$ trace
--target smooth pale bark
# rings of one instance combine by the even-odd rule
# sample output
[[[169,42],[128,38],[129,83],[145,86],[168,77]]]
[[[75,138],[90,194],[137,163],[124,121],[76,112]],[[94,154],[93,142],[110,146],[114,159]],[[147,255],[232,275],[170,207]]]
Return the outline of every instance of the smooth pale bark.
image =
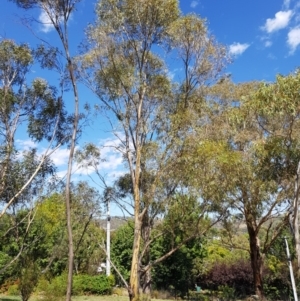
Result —
[[[74,257],[73,234],[72,230],[71,207],[71,194],[70,190],[72,171],[73,162],[76,144],[79,120],[79,97],[75,73],[73,60],[70,54],[69,45],[69,38],[67,25],[70,15],[78,1],[71,1],[65,0],[65,2],[57,5],[56,10],[53,10],[51,0],[40,3],[42,9],[45,11],[56,30],[62,43],[66,57],[67,63],[67,71],[71,82],[74,99],[74,114],[72,136],[70,140],[70,149],[68,161],[68,166],[66,180],[65,200],[66,208],[66,214],[68,238],[68,246],[69,250],[68,255],[68,277],[67,284],[66,301],[71,301],[73,275]],[[61,16],[63,16],[62,25],[61,22]]]
[[[141,256],[142,263],[149,264],[151,259],[150,256],[150,246],[148,242],[150,241],[151,237],[152,228],[151,227],[151,223],[149,218],[148,211],[147,211],[144,216],[142,227],[142,238],[144,245]],[[151,267],[147,270],[143,270],[144,267],[142,267],[140,273],[140,284],[143,294],[148,295],[150,300],[151,292]]]
[[[141,131],[141,110],[143,102],[143,97],[140,97],[139,102],[137,113],[137,120],[135,141],[136,143],[136,158],[135,167],[133,167],[132,160],[129,154],[128,159],[130,167],[131,177],[133,185],[134,203],[134,237],[132,257],[130,278],[129,285],[129,297],[131,301],[139,301],[139,275],[140,263],[139,261],[140,257],[141,231],[141,217],[144,215],[140,213],[140,175],[141,153],[141,147],[140,142],[138,137]],[[131,136],[127,136],[128,138]]]
[[[299,199],[300,179],[300,161],[298,164],[294,190],[294,198],[291,210],[289,216],[289,220],[292,232],[294,239],[295,249],[297,260],[297,278],[300,278],[300,244],[299,223]]]
[[[130,284],[129,297],[131,301],[138,301],[139,299],[139,256],[141,237],[141,225],[138,215],[136,218],[135,216],[134,235],[133,250],[131,266],[130,279]]]
[[[71,207],[71,194],[70,189],[71,183],[72,169],[73,161],[75,150],[77,135],[79,119],[79,99],[76,81],[73,66],[73,62],[71,58],[69,53],[68,44],[64,44],[67,56],[68,64],[68,69],[73,89],[74,101],[74,118],[73,127],[69,157],[68,162],[68,169],[66,183],[66,212],[67,218],[68,244],[69,249],[68,258],[68,279],[67,286],[66,301],[71,301],[72,289],[73,274],[74,258],[73,235],[72,230]]]

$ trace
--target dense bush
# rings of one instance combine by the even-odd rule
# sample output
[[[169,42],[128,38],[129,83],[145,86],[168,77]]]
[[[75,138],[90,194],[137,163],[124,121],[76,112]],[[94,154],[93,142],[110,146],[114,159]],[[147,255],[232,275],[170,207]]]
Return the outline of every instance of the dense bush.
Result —
[[[289,296],[290,297],[293,298],[292,286],[291,288],[290,277],[288,267],[287,265],[283,264],[279,267],[279,265],[276,270],[270,269],[269,267],[264,270],[263,277],[264,291],[266,296],[271,300],[290,300]]]
[[[38,278],[39,274],[37,266],[34,262],[33,262],[29,260],[25,259],[21,261],[23,261],[23,267],[21,268],[19,282],[19,288],[22,299],[22,301],[28,301],[36,286],[38,282]]]
[[[113,276],[106,277],[108,276],[104,275],[94,276],[86,275],[75,275],[73,279],[73,294],[76,295],[89,294],[102,295],[111,294],[113,286],[115,285]]]
[[[19,285],[17,284],[11,284],[7,289],[7,291],[5,293],[9,296],[19,296],[20,294]]]
[[[67,275],[68,274],[64,273],[63,274],[50,280],[50,281],[45,278],[40,278],[39,281],[37,288],[37,292],[42,295],[45,300],[50,301],[58,301],[63,299],[66,294],[67,279]]]
[[[73,287],[72,293],[75,295],[86,295],[90,294],[99,295],[103,295],[110,294],[115,283],[113,275],[108,277],[105,275],[92,276],[90,275],[81,274],[79,275],[74,275],[73,280]],[[66,294],[67,274],[63,274],[49,281],[45,279],[41,279],[38,288],[39,292],[43,293],[44,297],[50,298],[50,295],[53,300],[58,299]]]
[[[17,290],[17,294],[14,293],[13,295],[18,295],[19,293],[18,286],[19,288],[19,279],[15,278],[9,278],[1,285],[0,289],[0,293],[2,294],[6,294],[10,295],[10,289],[15,290],[11,287],[15,287]]]
[[[240,260],[230,263],[218,263],[217,261],[210,271],[199,279],[197,280],[202,288],[216,291],[223,292],[224,288],[229,288],[234,290],[234,295],[241,296],[245,296],[253,294],[253,279],[251,265],[249,261],[244,260]],[[275,300],[278,299],[283,300],[292,294],[290,282],[290,278],[287,266],[283,264],[276,266],[276,270],[267,266],[264,268],[263,275],[264,292],[267,298],[271,300]]]
[[[10,265],[1,273],[0,274],[0,285],[2,286],[9,278],[14,276],[13,270],[14,266],[15,265]],[[10,256],[5,253],[7,252],[2,252],[0,249],[0,266],[1,268],[5,266],[5,265],[11,261],[11,260]]]
[[[218,290],[219,287],[230,287],[234,289],[237,294],[242,295],[247,295],[252,294],[253,280],[251,267],[250,262],[244,260],[240,260],[232,263],[216,263],[212,268],[205,276],[201,277],[198,281],[201,287],[213,290]]]

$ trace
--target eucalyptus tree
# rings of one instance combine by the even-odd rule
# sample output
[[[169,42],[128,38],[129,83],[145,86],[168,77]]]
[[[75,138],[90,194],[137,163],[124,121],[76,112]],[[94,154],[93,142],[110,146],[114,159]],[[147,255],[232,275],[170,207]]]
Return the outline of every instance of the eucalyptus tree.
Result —
[[[19,45],[12,41],[7,39],[0,42],[0,115],[0,160],[1,164],[0,175],[0,194],[1,210],[0,217],[6,219],[5,215],[9,214],[10,219],[14,221],[14,225],[3,223],[9,227],[4,227],[3,231],[10,233],[18,224],[16,216],[19,210],[27,208],[27,232],[23,235],[27,235],[34,216],[34,206],[39,197],[46,192],[47,183],[50,183],[49,178],[54,172],[54,168],[49,157],[59,146],[66,142],[69,133],[65,123],[66,117],[62,101],[58,95],[56,89],[52,87],[42,78],[34,78],[30,84],[28,77],[32,66],[35,62],[35,51],[24,44]],[[16,142],[16,135],[20,130],[27,131],[28,137],[37,143],[47,142],[46,150],[42,155],[38,154],[37,149],[33,147],[24,152]],[[23,244],[16,255],[1,265],[1,272],[19,258],[24,250]],[[25,238],[20,237],[20,241],[24,241]]]
[[[184,141],[185,129],[181,129],[182,119],[188,119],[186,112],[192,115],[203,100],[200,88],[216,80],[226,61],[226,50],[209,36],[204,21],[197,16],[191,15],[181,17],[177,0],[125,1],[105,0],[99,2],[96,8],[97,20],[88,30],[89,47],[81,60],[82,78],[98,96],[100,101],[98,108],[106,114],[112,127],[112,133],[121,141],[117,149],[123,154],[129,173],[134,221],[134,237],[129,290],[130,299],[137,300],[139,296],[139,275],[141,271],[141,256],[145,255],[150,244],[154,217],[165,212],[168,202],[180,183],[179,171],[174,169],[174,164]],[[168,71],[168,63],[176,58],[176,68],[182,68],[183,72],[172,79]],[[178,245],[169,252],[170,256],[180,246]],[[146,249],[141,249],[141,240]],[[172,181],[171,176],[177,173]],[[180,119],[176,117],[180,111]],[[151,270],[149,263],[147,270]]]
[[[261,184],[257,189],[257,197],[260,197],[260,202],[264,201],[263,206],[258,209],[259,200],[255,199],[257,209],[261,216],[257,228],[250,227],[247,222],[247,227],[257,233],[260,229],[261,224],[270,221],[265,228],[282,230],[285,222],[290,222],[291,228],[295,239],[298,262],[298,273],[299,271],[299,248],[298,207],[299,189],[298,187],[300,150],[299,145],[299,97],[298,93],[300,80],[299,71],[294,72],[296,73],[286,76],[277,75],[275,83],[261,84],[255,93],[246,100],[245,105],[245,109],[252,113],[252,118],[259,134],[255,142],[254,153],[256,177]],[[265,242],[262,247],[262,253],[266,253],[271,244],[278,235],[279,231],[275,232],[271,236],[267,230]],[[254,240],[250,245],[259,255],[258,248],[254,246]],[[278,217],[281,223],[273,218]]]
[[[257,117],[260,126],[264,132],[264,146],[260,150],[264,160],[263,163],[262,173],[265,178],[274,180],[278,183],[279,189],[282,189],[287,195],[290,206],[288,213],[289,223],[294,239],[297,261],[297,273],[299,278],[300,272],[300,247],[299,224],[299,197],[300,147],[299,143],[300,131],[300,109],[299,105],[300,71],[298,70],[286,76],[278,75],[274,83],[262,85],[255,95],[256,103],[258,104]]]
[[[48,84],[46,80],[39,78],[35,78],[30,82],[32,64],[36,63],[36,51],[25,44],[18,44],[11,40],[5,39],[0,42],[0,160],[1,164],[0,175],[0,195],[1,211],[0,216],[2,242],[9,236],[14,239],[14,245],[5,253],[1,245],[1,252],[7,254],[0,267],[1,273],[21,260],[28,251],[27,239],[36,213],[36,205],[41,197],[47,192],[48,184],[52,183],[50,177],[54,174],[55,169],[50,159],[51,154],[67,141],[70,132],[66,123],[67,117],[62,99],[60,98],[56,89]],[[26,139],[31,139],[35,144],[30,149],[23,151],[16,138],[21,131]],[[42,145],[45,150],[42,154],[38,154],[37,145]],[[17,230],[23,225],[23,231]]]
[[[62,101],[57,95],[57,91],[52,87],[42,78],[36,78],[30,84],[28,78],[31,67],[34,62],[34,51],[24,44],[19,45],[10,40],[2,40],[0,44],[0,100],[1,104],[0,115],[0,140],[1,144],[0,151],[1,168],[0,173],[0,199],[3,204],[2,211],[0,215],[2,217],[9,208],[23,196],[34,180],[38,173],[45,173],[46,169],[49,164],[49,157],[61,144],[66,142],[68,131],[65,127],[66,114],[64,110]],[[48,146],[38,162],[36,162],[38,156],[36,149],[29,150],[23,159],[16,143],[16,134],[24,124],[29,137],[38,142],[45,140],[49,142]]]
[[[274,84],[256,83],[248,83],[235,85],[226,79],[213,87],[211,101],[222,105],[211,126],[211,130],[216,132],[216,139],[203,144],[190,145],[191,149],[210,163],[210,169],[206,171],[206,175],[210,180],[205,188],[205,193],[210,197],[214,198],[219,195],[214,192],[222,190],[221,198],[232,208],[231,218],[228,217],[226,225],[228,230],[237,231],[236,225],[239,219],[245,222],[249,239],[249,249],[255,292],[261,299],[264,295],[262,273],[265,256],[286,225],[288,218],[289,201],[294,198],[293,186],[297,171],[297,166],[299,159],[298,138],[297,103],[297,97],[292,93],[295,87],[286,87],[284,78],[279,76]],[[213,156],[208,155],[207,148],[211,150]]]
[[[74,255],[74,251],[72,235],[71,216],[71,194],[70,190],[72,169],[73,160],[78,132],[80,119],[79,108],[79,100],[78,87],[75,72],[75,67],[74,60],[71,54],[70,49],[68,27],[68,23],[80,0],[9,0],[16,3],[20,7],[26,9],[39,8],[47,17],[50,23],[54,28],[58,35],[61,42],[63,58],[65,59],[64,74],[61,74],[62,81],[59,83],[61,87],[65,88],[67,80],[71,84],[74,100],[74,114],[71,121],[72,125],[72,133],[69,140],[70,150],[68,162],[68,170],[66,180],[66,209],[67,223],[69,242],[69,256],[68,279],[68,284],[66,296],[66,300],[71,300],[72,282]],[[44,52],[43,45],[42,50],[46,55],[47,60],[43,60],[44,64],[44,67],[61,71],[56,64],[56,54],[61,53],[57,50],[61,47],[46,49]]]

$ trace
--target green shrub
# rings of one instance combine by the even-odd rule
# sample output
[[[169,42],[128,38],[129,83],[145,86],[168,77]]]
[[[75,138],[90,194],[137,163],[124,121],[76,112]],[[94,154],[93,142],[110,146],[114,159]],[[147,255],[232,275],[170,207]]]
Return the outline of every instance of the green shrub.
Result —
[[[113,276],[111,276],[107,277],[106,275],[92,276],[83,274],[81,275],[74,275],[73,282],[73,289],[72,293],[75,295],[88,294],[102,295],[111,294],[113,286],[114,286],[114,280]]]
[[[290,281],[290,277],[288,267],[286,264],[281,264],[276,265],[276,269],[272,269],[269,267],[265,268],[263,275],[263,281],[264,279],[263,286],[264,292],[266,297],[271,300],[281,300],[285,299],[289,297],[292,298],[293,294]]]
[[[84,274],[74,275],[73,280],[72,295],[86,295],[90,294],[99,295],[111,294],[114,284],[114,276],[107,277],[106,275],[93,276]],[[66,295],[67,285],[67,274],[65,273],[49,281],[45,278],[41,278],[37,287],[37,291],[42,294],[45,300],[51,301],[58,300]]]
[[[36,263],[33,262],[29,260],[24,260],[23,264],[25,265],[20,269],[19,289],[23,301],[28,301],[36,286],[37,286],[39,273],[38,270]]]
[[[66,294],[67,286],[67,275],[68,274],[64,273],[63,274],[59,276],[54,278],[50,281],[42,277],[39,280],[39,282],[37,286],[37,290],[42,296],[44,300],[51,301],[56,301],[63,300]]]
[[[18,284],[13,284],[9,286],[7,290],[6,294],[10,296],[18,296],[20,295],[19,286]]]
[[[17,279],[10,278],[6,280],[1,286],[0,290],[0,294],[6,294],[8,291],[10,287],[11,286],[15,285],[15,287],[18,287],[19,280]],[[19,295],[19,292],[18,293]]]
[[[0,274],[0,283],[1,285],[5,283],[10,277],[13,277],[13,273],[14,265],[9,265],[5,270],[5,271]],[[1,251],[0,252],[0,266],[3,267],[9,262],[11,261],[10,255],[9,257],[6,253],[5,253]]]
[[[235,296],[236,298],[236,293],[235,289],[226,285],[223,285],[218,287],[218,291],[219,291],[223,300],[228,301],[234,300],[236,299]]]
[[[115,278],[113,275],[109,275],[111,276],[107,276],[109,284],[111,287],[114,287],[116,283]]]

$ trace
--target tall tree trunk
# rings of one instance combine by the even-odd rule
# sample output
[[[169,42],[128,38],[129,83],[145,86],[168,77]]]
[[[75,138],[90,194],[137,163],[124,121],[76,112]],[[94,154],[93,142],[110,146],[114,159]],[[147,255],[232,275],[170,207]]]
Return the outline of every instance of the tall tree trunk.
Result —
[[[13,0],[21,7],[27,9],[38,7],[47,15],[49,23],[53,25],[58,35],[64,49],[67,66],[67,71],[72,87],[74,99],[74,115],[72,132],[70,142],[69,140],[70,148],[68,163],[68,167],[66,181],[65,197],[68,240],[69,255],[68,258],[68,279],[67,286],[66,301],[71,301],[72,281],[74,257],[73,242],[71,218],[71,195],[70,188],[72,171],[72,167],[76,143],[79,120],[79,96],[74,67],[74,62],[70,54],[69,47],[68,21],[76,6],[81,0],[37,0],[33,1],[23,0]],[[60,85],[64,91],[64,84],[61,82]],[[55,69],[56,62],[52,65]]]
[[[141,233],[143,241],[144,249],[142,254],[141,255],[142,264],[145,266],[149,265],[151,259],[150,256],[150,250],[149,241],[151,236],[151,232],[152,228],[151,221],[149,217],[148,210],[147,210],[144,215],[143,217]],[[151,298],[151,268],[150,268],[145,271],[141,271],[140,276],[140,281],[142,289],[143,294],[147,294],[147,299],[150,300]]]
[[[253,275],[253,281],[255,293],[259,298],[260,300],[263,299],[264,295],[263,288],[262,273],[263,263],[263,258],[260,252],[260,244],[259,239],[255,230],[252,226],[247,225],[249,236],[250,250],[251,264]]]
[[[133,251],[131,267],[130,280],[130,288],[129,295],[130,301],[138,301],[139,299],[139,265],[140,267],[139,258],[140,249],[141,235],[141,224],[140,219],[138,215],[135,216],[134,232],[134,236]]]
[[[142,280],[142,290],[143,294],[146,294],[148,300],[151,300],[151,280],[152,282],[151,268],[150,268],[146,270],[141,277],[142,277],[141,282]]]
[[[294,198],[291,210],[289,216],[289,221],[292,232],[293,237],[294,239],[295,249],[297,260],[297,278],[300,278],[300,244],[299,223],[299,199],[300,179],[300,162],[298,162],[297,172],[295,182],[294,194]]]
[[[74,254],[73,239],[72,229],[71,212],[71,194],[70,190],[71,182],[72,168],[75,149],[77,136],[78,127],[79,119],[79,99],[76,81],[74,73],[73,64],[72,60],[69,54],[68,45],[65,45],[66,55],[67,53],[69,75],[70,75],[72,85],[73,89],[74,99],[74,118],[72,135],[71,142],[68,164],[68,168],[66,184],[66,210],[67,220],[68,242],[69,253],[68,256],[68,277],[67,286],[66,301],[71,301],[72,288],[73,274]]]

